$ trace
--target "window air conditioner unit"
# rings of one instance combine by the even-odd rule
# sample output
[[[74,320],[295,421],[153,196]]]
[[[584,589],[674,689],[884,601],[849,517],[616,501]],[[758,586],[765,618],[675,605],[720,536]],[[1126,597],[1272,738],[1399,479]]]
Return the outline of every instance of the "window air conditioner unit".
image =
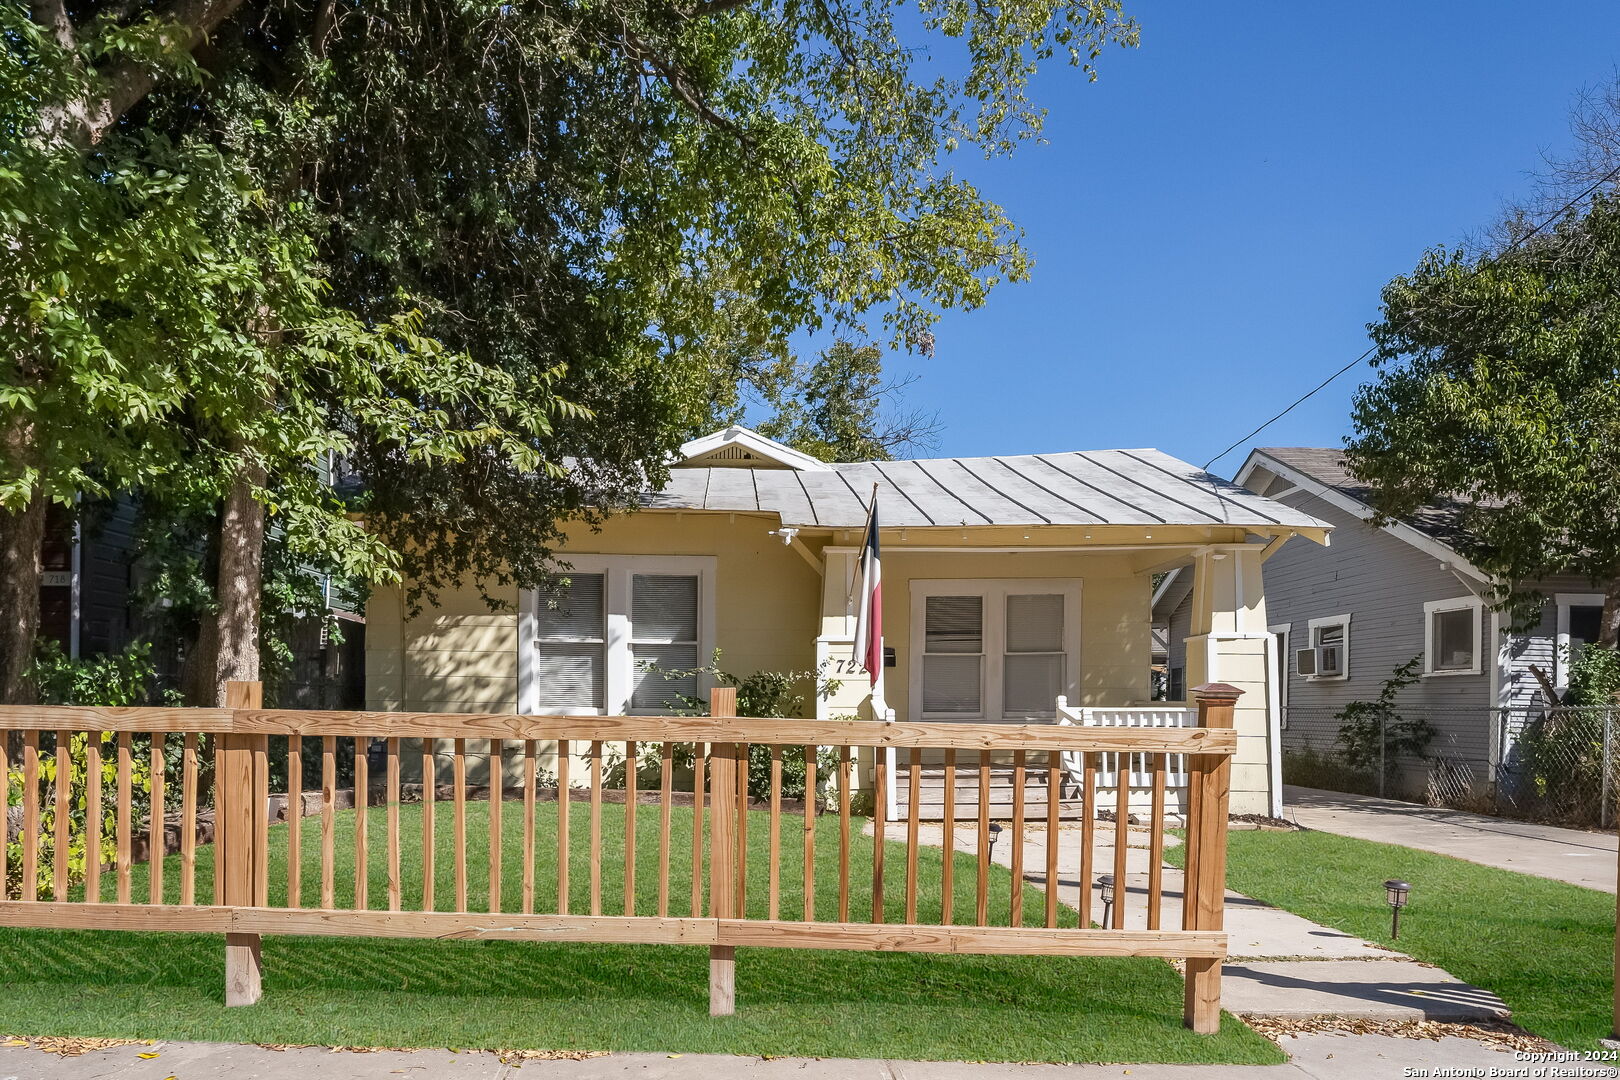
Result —
[[[1340,643],[1296,650],[1296,671],[1301,676],[1338,676],[1343,674],[1343,649]]]

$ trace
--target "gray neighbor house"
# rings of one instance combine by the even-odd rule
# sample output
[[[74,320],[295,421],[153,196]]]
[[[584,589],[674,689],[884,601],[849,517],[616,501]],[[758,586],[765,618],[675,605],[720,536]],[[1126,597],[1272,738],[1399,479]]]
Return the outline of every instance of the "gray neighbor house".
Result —
[[[1390,794],[1472,805],[1514,782],[1516,739],[1551,704],[1531,668],[1538,667],[1562,691],[1568,649],[1596,639],[1603,594],[1583,577],[1545,579],[1537,587],[1546,596],[1538,625],[1513,632],[1507,616],[1490,609],[1491,579],[1456,550],[1460,532],[1458,506],[1430,506],[1410,520],[1374,526],[1366,488],[1347,472],[1339,449],[1266,447],[1254,449],[1235,478],[1239,485],[1334,525],[1329,547],[1292,539],[1265,563],[1268,629],[1276,637],[1285,779],[1324,785],[1321,769],[1305,773],[1306,765],[1340,753],[1338,712],[1351,702],[1374,700],[1395,668],[1417,657],[1419,677],[1396,696],[1401,716],[1422,718],[1435,732],[1420,759],[1402,760],[1390,780]],[[1154,625],[1165,628],[1165,696],[1172,701],[1185,696],[1184,647],[1191,601],[1189,575],[1173,573],[1161,580],[1154,594]]]

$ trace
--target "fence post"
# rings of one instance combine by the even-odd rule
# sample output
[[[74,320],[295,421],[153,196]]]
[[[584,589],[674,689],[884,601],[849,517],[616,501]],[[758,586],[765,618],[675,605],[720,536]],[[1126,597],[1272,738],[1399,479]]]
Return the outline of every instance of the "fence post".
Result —
[[[1189,813],[1183,907],[1183,928],[1190,930],[1223,930],[1224,895],[1231,757],[1223,754],[1189,755]],[[1218,1033],[1220,1023],[1221,960],[1217,958],[1187,958],[1184,993],[1184,1025],[1199,1033]],[[1227,684],[1215,683],[1194,687],[1201,728],[1233,729],[1235,704],[1243,692]]]
[[[1386,719],[1384,715],[1379,714],[1379,737],[1380,741],[1379,752],[1378,793],[1380,798],[1386,797],[1387,759],[1387,740]]]
[[[739,746],[735,743],[717,742],[711,744],[710,793],[710,917],[715,920],[738,918],[736,879],[736,826]],[[735,1000],[735,946],[712,945],[710,965],[710,1016],[733,1015]],[[720,687],[710,690],[710,715],[715,718],[736,717],[736,688]]]
[[[1600,814],[1600,828],[1607,829],[1609,825],[1610,799],[1612,791],[1612,744],[1613,710],[1604,710],[1603,715],[1602,762],[1601,773]]]
[[[256,907],[266,903],[267,861],[261,837],[266,827],[266,737],[231,732],[220,736],[217,751],[217,872],[223,879],[222,902],[227,907]],[[225,998],[227,1007],[255,1004],[263,994],[260,934],[226,933]],[[232,709],[256,709],[262,707],[262,684],[258,682],[226,682],[225,707]]]

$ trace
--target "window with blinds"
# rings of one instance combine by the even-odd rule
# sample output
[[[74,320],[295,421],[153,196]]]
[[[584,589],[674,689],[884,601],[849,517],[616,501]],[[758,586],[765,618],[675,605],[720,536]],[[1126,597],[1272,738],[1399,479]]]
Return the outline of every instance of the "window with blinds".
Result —
[[[689,707],[687,700],[698,696],[699,638],[699,578],[694,575],[632,574],[631,588],[630,646],[633,665],[631,707],[635,712],[660,712]]]
[[[928,596],[925,601],[923,675],[923,710],[925,714],[979,715],[982,711],[982,694],[984,655],[984,601],[982,596]]]
[[[556,588],[536,593],[535,674],[540,691],[540,708],[597,709],[604,708],[606,679],[606,583],[604,574],[573,574]]]
[[[1003,659],[1003,719],[1010,720],[1055,716],[1056,697],[1062,693],[1065,679],[1064,626],[1064,597],[1059,594],[1007,595],[1005,605],[1005,651]]]
[[[556,587],[525,594],[526,615],[520,626],[525,653],[519,671],[519,700],[524,711],[569,713],[575,715],[663,714],[691,710],[691,699],[702,696],[709,680],[698,673],[714,643],[714,559],[704,556],[632,556],[585,554],[572,556],[569,576]]]
[[[911,629],[914,657],[909,670],[909,708],[916,719],[1023,723],[1053,719],[1058,696],[1074,694],[1079,648],[1080,581],[1059,578],[912,581]]]

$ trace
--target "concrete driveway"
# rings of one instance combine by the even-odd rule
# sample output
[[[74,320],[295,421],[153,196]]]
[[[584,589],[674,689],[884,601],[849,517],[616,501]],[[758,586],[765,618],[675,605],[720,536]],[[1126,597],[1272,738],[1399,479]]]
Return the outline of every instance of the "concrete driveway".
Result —
[[[1377,798],[1284,785],[1284,816],[1306,827],[1335,834],[1398,845],[1447,855],[1488,866],[1548,878],[1611,893],[1616,892],[1617,839],[1614,834],[1573,830]]]

